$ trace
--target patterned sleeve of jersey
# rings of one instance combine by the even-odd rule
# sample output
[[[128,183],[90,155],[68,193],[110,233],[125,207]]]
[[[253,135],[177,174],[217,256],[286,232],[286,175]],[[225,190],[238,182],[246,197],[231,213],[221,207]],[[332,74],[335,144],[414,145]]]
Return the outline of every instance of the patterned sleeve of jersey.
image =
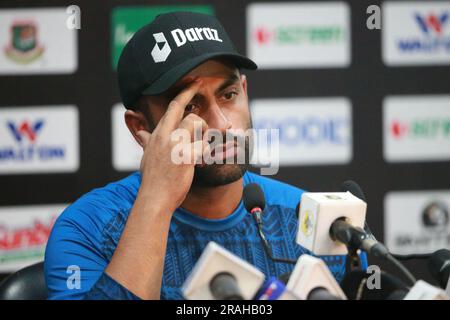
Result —
[[[94,285],[87,293],[84,297],[84,300],[140,300],[140,298],[135,295],[112,278],[105,272],[103,272],[99,279]]]
[[[104,255],[102,233],[103,226],[93,213],[101,209],[93,204],[70,206],[58,219],[53,228],[47,244],[44,265],[45,278],[48,290],[48,299],[65,300],[94,299],[139,299],[135,295],[107,275],[104,271],[109,262],[108,256]]]

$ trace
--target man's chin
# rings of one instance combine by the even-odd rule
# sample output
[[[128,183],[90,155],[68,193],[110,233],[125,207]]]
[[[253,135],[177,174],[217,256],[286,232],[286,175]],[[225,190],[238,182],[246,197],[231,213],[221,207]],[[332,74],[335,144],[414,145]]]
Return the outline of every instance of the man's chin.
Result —
[[[244,175],[248,168],[248,164],[213,164],[209,165],[204,165],[196,166],[192,185],[200,187],[216,187],[226,185],[236,181],[240,179]]]

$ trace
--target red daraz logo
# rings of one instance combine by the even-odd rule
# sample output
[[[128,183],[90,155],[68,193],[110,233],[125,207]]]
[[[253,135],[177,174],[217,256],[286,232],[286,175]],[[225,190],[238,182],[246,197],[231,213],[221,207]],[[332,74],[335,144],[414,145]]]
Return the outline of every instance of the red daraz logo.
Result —
[[[396,139],[410,138],[415,139],[428,139],[443,138],[450,139],[450,118],[446,119],[435,119],[429,118],[427,119],[416,119],[409,122],[397,120],[393,120],[390,125],[390,132],[392,136]]]
[[[408,124],[400,122],[401,121],[395,120],[391,122],[391,133],[394,137],[395,138],[399,139],[401,138],[408,132],[409,128]]]
[[[273,33],[269,30],[268,29],[263,27],[260,27],[256,29],[254,35],[257,42],[261,45],[266,44],[270,41],[273,36]]]

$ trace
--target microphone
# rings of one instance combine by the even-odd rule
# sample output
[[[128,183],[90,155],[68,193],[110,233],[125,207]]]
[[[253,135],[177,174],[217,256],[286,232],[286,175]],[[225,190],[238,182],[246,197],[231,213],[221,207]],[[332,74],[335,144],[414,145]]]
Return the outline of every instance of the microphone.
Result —
[[[253,266],[220,246],[214,242],[209,242],[193,269],[191,273],[185,281],[182,287],[182,291],[185,298],[191,300],[249,300],[253,298],[264,281],[264,274]]]
[[[446,293],[441,289],[431,285],[423,280],[419,280],[411,289],[404,298],[403,300],[450,300],[450,297],[446,295]]]
[[[306,192],[302,194],[299,217],[299,224],[296,242],[316,255],[343,255],[348,253],[348,246],[362,246],[358,241],[358,237],[364,234],[362,228],[364,224],[367,204],[349,192],[343,193],[310,193]]]
[[[408,287],[399,279],[383,271],[379,275],[379,286],[370,289],[367,282],[372,275],[362,270],[356,270],[346,274],[341,284],[342,288],[349,300],[402,300],[408,292]]]
[[[286,288],[285,284],[281,281],[274,277],[272,277],[267,281],[265,282],[256,295],[254,300],[300,300],[296,295]]]
[[[272,261],[276,262],[294,264],[297,262],[290,259],[280,258],[273,257],[273,253],[268,241],[264,234],[262,227],[262,214],[264,210],[265,206],[265,198],[264,193],[258,184],[254,183],[250,183],[245,186],[243,192],[243,202],[246,209],[255,219],[259,235],[262,241],[263,246],[267,254]]]
[[[447,294],[450,295],[450,250],[445,249],[441,249],[433,253],[428,261],[428,268],[430,272],[433,277],[438,283],[440,287],[445,289]]]
[[[302,193],[299,218],[299,224],[296,242],[316,255],[342,255],[350,253],[351,263],[355,260],[355,265],[359,267],[359,262],[355,252],[359,249],[364,250],[368,253],[391,262],[414,284],[416,279],[396,258],[391,255],[385,246],[374,239],[363,229],[367,207],[366,203],[348,191],[337,193]]]
[[[386,258],[386,256],[390,254],[387,248],[383,244],[378,241],[370,229],[366,219],[364,223],[364,229],[366,233],[365,238],[367,239],[362,240],[363,250],[375,256],[382,258]],[[358,198],[367,203],[366,197],[362,189],[359,184],[352,180],[347,180],[342,183],[341,188],[341,192],[349,192]],[[394,254],[393,256],[397,258]]]
[[[291,275],[287,284],[288,289],[301,299],[306,300],[345,300],[347,299],[344,293],[324,262],[323,260],[306,254],[303,254],[298,260],[296,265]]]
[[[341,186],[341,191],[344,192],[349,192],[363,201],[367,203],[366,197],[362,189],[359,185],[359,184],[352,180],[347,180],[343,182]]]
[[[366,197],[362,189],[359,185],[359,184],[352,180],[347,180],[342,183],[340,192],[349,192],[366,203],[367,203]],[[374,235],[371,231],[367,223],[367,221],[365,221],[364,229],[376,242],[376,239]]]

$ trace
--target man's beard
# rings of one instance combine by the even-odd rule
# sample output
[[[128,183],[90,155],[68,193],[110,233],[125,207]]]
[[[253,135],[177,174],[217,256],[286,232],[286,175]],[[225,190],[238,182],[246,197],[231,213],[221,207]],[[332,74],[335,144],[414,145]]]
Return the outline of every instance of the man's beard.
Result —
[[[198,187],[215,187],[224,185],[229,184],[238,180],[242,177],[249,168],[249,164],[225,164],[215,164],[207,165],[202,168],[196,167],[194,173],[193,181],[192,185]]]
[[[251,137],[246,136],[244,142],[239,143],[239,138],[237,138],[238,144],[236,148],[236,152],[233,159],[223,159],[222,163],[216,163],[208,164],[202,167],[195,166],[192,186],[201,187],[216,187],[232,183],[240,179],[250,167],[250,141]],[[240,153],[244,153],[244,161],[237,161]],[[225,133],[223,136],[223,142],[225,145],[226,139]],[[252,127],[251,123],[248,124],[248,130]]]

